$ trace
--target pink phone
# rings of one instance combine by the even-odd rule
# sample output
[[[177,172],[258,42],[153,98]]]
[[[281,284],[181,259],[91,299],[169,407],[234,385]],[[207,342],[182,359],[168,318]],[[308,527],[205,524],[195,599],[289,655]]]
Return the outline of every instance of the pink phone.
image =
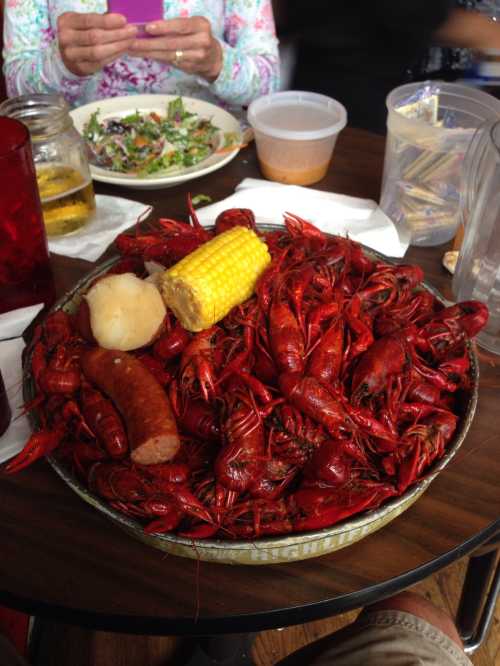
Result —
[[[163,19],[163,0],[108,0],[108,12],[123,14],[127,19],[128,23],[136,25],[139,29],[137,37],[146,37],[150,36],[145,32],[144,28],[145,24],[157,20]]]

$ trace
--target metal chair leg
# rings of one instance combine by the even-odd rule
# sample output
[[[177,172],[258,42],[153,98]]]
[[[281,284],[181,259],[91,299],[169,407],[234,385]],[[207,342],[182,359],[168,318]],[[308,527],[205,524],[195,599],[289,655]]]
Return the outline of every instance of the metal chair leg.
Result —
[[[494,541],[484,546],[470,557],[457,614],[456,624],[464,645],[464,650],[467,654],[471,654],[479,648],[489,631],[500,589],[500,565],[498,559],[500,544],[497,536]]]
[[[251,652],[252,644],[257,634],[255,633],[249,633],[245,634],[232,634],[213,636],[206,636],[194,637],[194,650],[188,661],[184,663],[184,666],[253,666],[254,663],[252,659]]]

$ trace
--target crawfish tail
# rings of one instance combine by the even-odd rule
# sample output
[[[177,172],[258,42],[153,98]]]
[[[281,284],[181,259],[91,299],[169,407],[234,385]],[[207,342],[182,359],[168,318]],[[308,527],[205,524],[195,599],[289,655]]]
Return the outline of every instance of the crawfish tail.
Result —
[[[286,302],[278,301],[274,301],[270,309],[269,326],[271,349],[273,357],[279,371],[284,372],[302,372],[304,368],[304,338],[297,319]]]
[[[329,390],[314,377],[310,376],[303,376],[298,372],[280,374],[279,381],[280,389],[291,404],[318,423],[324,426],[331,434],[336,435],[341,428],[352,426],[347,413],[339,400],[333,397]]]

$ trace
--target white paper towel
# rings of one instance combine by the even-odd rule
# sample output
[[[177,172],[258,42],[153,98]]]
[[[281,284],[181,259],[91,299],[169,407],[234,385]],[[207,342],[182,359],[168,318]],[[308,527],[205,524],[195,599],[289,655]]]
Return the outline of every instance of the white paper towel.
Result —
[[[20,416],[23,404],[22,385],[22,352],[25,346],[24,340],[20,336],[42,308],[42,304],[16,310],[0,315],[0,368],[12,413],[12,420],[8,429],[0,438],[0,463],[12,457],[21,450],[31,434],[31,429],[26,415]]]
[[[22,377],[21,354],[25,345],[22,338],[15,338],[11,340],[0,342],[0,366],[9,403],[12,413],[12,419],[10,425],[6,431],[0,438],[0,463],[12,457],[21,450],[31,434],[31,428],[25,415],[19,416],[23,404],[22,387]]]
[[[284,185],[270,181],[247,178],[238,185],[234,194],[214,204],[196,210],[200,223],[207,225],[212,224],[219,213],[228,208],[236,207],[252,209],[258,222],[279,224],[283,222],[283,213],[288,212],[299,216],[311,222],[324,231],[348,237],[384,254],[393,257],[403,257],[409,245],[401,240],[393,223],[373,200],[357,198],[293,185]]]

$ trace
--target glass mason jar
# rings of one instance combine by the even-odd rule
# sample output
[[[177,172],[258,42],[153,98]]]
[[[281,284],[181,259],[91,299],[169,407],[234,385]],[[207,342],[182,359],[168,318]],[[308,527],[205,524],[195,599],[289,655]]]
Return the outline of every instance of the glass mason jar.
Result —
[[[14,118],[24,123],[28,128],[30,133],[38,186],[47,236],[54,236],[71,232],[85,225],[92,217],[95,211],[95,199],[91,176],[86,154],[86,147],[82,138],[75,128],[69,112],[70,108],[62,96],[55,94],[28,94],[9,99],[0,104],[0,114]]]

